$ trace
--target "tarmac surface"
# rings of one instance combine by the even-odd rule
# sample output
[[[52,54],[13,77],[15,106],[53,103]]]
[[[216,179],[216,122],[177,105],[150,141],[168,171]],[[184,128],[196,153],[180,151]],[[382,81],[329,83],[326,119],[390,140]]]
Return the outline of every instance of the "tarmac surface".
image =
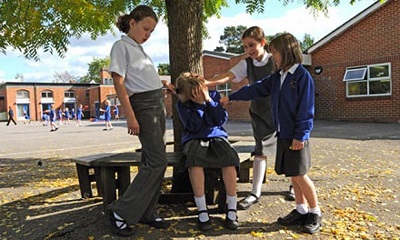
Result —
[[[8,127],[0,123],[0,158],[23,158],[27,157],[42,158],[60,157],[65,158],[98,157],[98,155],[122,152],[140,148],[140,144],[137,137],[131,136],[127,134],[126,125],[126,121],[121,120],[113,122],[114,129],[111,131],[102,131],[105,125],[104,122],[95,122],[83,121],[82,127],[78,127],[73,123],[62,125],[57,132],[50,132],[50,126],[44,126],[39,122],[32,122],[26,125],[19,121],[16,126],[11,123]],[[333,138],[367,140],[384,139],[391,140],[400,140],[400,124],[396,123],[362,123],[315,120],[311,137],[322,138]],[[242,122],[228,121],[228,123],[224,126],[230,137],[252,141],[252,131],[249,122]],[[173,141],[172,119],[168,119],[166,137],[168,141]]]
[[[267,181],[263,186],[261,201],[249,210],[238,212],[241,227],[236,231],[230,231],[220,227],[223,215],[211,211],[215,229],[206,233],[196,231],[196,215],[194,206],[178,204],[173,206],[165,205],[160,206],[160,213],[173,223],[169,230],[159,230],[143,225],[138,225],[138,233],[130,239],[253,239],[261,238],[272,239],[400,239],[400,222],[398,194],[400,172],[398,165],[400,158],[400,123],[362,123],[316,120],[314,129],[311,135],[313,165],[310,175],[313,179],[319,192],[319,200],[324,213],[324,226],[322,232],[311,236],[302,234],[297,227],[287,228],[276,224],[277,217],[288,213],[294,205],[284,199],[289,184],[288,179],[273,173],[273,160],[268,160]],[[71,159],[82,158],[95,158],[120,152],[133,151],[141,146],[137,137],[128,135],[125,120],[113,122],[113,131],[103,131],[105,123],[84,121],[81,127],[72,123],[61,126],[57,132],[50,132],[50,127],[38,122],[6,126],[5,122],[0,122],[0,239],[121,239],[111,234],[107,220],[102,213],[101,198],[80,199],[75,167]],[[247,142],[251,146],[253,141],[250,123],[230,121],[224,126],[232,138]],[[238,183],[238,199],[247,195],[251,189],[251,183]],[[167,120],[167,141],[173,141],[172,119]]]

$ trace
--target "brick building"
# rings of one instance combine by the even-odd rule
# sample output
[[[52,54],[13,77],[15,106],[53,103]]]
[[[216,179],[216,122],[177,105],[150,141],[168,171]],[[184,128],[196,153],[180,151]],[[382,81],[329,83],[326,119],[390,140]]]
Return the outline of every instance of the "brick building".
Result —
[[[16,120],[24,120],[24,111],[30,116],[32,121],[40,120],[44,110],[48,110],[52,104],[56,109],[60,108],[63,109],[67,107],[70,109],[77,108],[77,104],[82,104],[85,108],[87,114],[90,109],[90,99],[92,96],[91,89],[99,87],[99,84],[88,84],[66,83],[40,83],[18,82],[8,82],[0,85],[0,106],[1,120],[5,120],[7,117],[8,106],[11,106],[14,111]]]
[[[313,76],[316,88],[315,117],[319,119],[350,121],[379,122],[400,122],[400,26],[399,22],[400,16],[400,0],[390,0],[382,3],[378,1],[324,37],[305,51],[303,64]],[[211,77],[218,73],[226,72],[245,56],[240,56],[222,53],[204,51],[203,60],[205,78]],[[248,102],[233,102],[227,108],[230,120],[249,120],[248,107]],[[219,90],[227,92],[234,91],[248,82],[243,80],[241,83],[219,86]]]
[[[400,18],[400,0],[390,0],[385,2],[378,1],[330,33],[312,46],[306,51],[312,58],[311,72],[315,81],[316,91],[316,118],[349,121],[384,122],[400,122]]]
[[[28,114],[32,121],[39,121],[42,117],[43,111],[50,109],[50,104],[56,109],[65,109],[67,106],[69,110],[76,109],[81,104],[83,105],[85,118],[90,118],[97,119],[101,114],[98,108],[105,108],[104,100],[111,100],[112,107],[116,104],[120,106],[113,84],[113,80],[105,67],[100,70],[100,75],[102,82],[101,84],[89,83],[56,83],[22,82],[7,82],[0,85],[0,120],[7,120],[7,116],[8,106],[11,106],[15,113],[15,119],[20,121],[24,120],[24,113]],[[172,117],[172,96],[165,91],[166,111],[168,117]],[[159,76],[163,80],[171,81],[169,76]],[[124,118],[123,108],[120,108],[120,117]]]

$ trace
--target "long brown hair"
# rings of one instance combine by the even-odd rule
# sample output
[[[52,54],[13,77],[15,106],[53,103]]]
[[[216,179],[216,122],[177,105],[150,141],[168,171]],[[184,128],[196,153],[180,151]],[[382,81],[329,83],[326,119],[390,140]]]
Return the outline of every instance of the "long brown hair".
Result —
[[[288,33],[284,33],[280,35],[279,35],[273,39],[271,41],[269,45],[270,52],[272,48],[276,50],[277,52],[281,54],[282,60],[282,64],[281,68],[286,70],[292,66],[297,63],[301,64],[303,60],[302,51],[299,43],[295,37],[292,34]]]

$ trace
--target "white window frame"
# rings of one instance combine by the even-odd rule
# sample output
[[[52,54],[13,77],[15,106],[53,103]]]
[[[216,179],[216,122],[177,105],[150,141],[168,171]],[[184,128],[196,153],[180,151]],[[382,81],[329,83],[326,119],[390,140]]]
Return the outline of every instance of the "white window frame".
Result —
[[[70,99],[75,98],[75,92],[73,91],[65,91],[64,94],[64,98],[66,98]]]
[[[391,69],[391,65],[390,61],[385,63],[380,63],[357,67],[350,67],[346,69],[343,79],[344,82],[346,82],[346,98],[363,97],[389,96],[392,95],[392,88]],[[387,93],[371,94],[370,91],[370,83],[377,82],[375,81],[389,82],[389,92]],[[365,82],[367,86],[366,93],[367,94],[350,95],[349,92],[349,85],[354,84],[361,83]],[[375,77],[371,77],[370,74],[371,73],[370,69],[375,67],[378,66],[387,66],[388,70],[388,72],[387,76]],[[365,72],[363,74],[364,78],[346,78],[348,72],[361,70],[365,68]]]
[[[364,80],[366,75],[367,69],[367,67],[359,67],[361,68],[346,69],[346,71],[344,75],[343,81],[349,81]],[[348,76],[352,74],[350,73],[356,72],[358,71],[362,71],[362,76],[360,77],[355,77],[351,78]]]
[[[25,90],[19,90],[18,92],[17,90],[16,97],[18,99],[29,99],[29,92]]]
[[[41,97],[44,98],[48,99],[49,98],[53,99],[53,92],[51,91],[42,91],[41,93]],[[44,94],[47,96],[43,97],[43,95]],[[49,96],[50,93],[51,96]]]
[[[219,85],[216,86],[216,90],[220,93],[221,97],[227,96],[232,92],[231,88],[231,84],[229,81],[223,84]]]

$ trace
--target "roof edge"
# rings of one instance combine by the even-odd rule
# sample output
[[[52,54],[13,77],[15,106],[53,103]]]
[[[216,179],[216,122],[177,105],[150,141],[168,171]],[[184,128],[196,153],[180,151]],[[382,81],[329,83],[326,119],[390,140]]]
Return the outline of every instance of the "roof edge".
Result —
[[[391,0],[379,0],[374,3],[352,18],[344,23],[340,26],[328,34],[317,42],[307,49],[304,51],[309,54],[318,49],[325,44],[348,29],[350,27],[359,22],[367,16],[374,12],[383,6]]]

